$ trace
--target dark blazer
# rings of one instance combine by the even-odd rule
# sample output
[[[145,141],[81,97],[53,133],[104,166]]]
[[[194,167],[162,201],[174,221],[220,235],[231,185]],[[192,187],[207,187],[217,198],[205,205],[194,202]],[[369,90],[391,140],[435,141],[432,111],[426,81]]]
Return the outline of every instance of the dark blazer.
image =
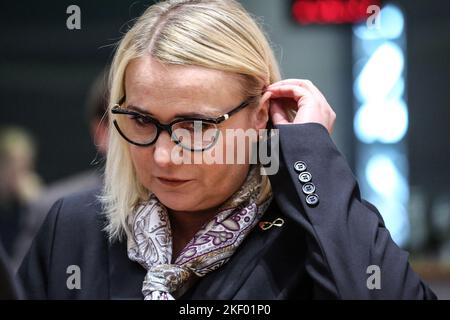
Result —
[[[280,168],[277,174],[269,176],[274,194],[274,199],[261,221],[272,221],[280,217],[286,221],[282,227],[274,226],[267,230],[255,227],[228,262],[219,269],[203,277],[180,298],[185,299],[428,299],[437,298],[410,267],[407,253],[399,248],[392,240],[377,209],[361,199],[357,183],[345,160],[336,148],[325,128],[318,124],[278,125],[280,141]],[[42,299],[142,299],[141,288],[146,271],[139,264],[128,260],[125,241],[109,243],[103,228],[106,222],[101,212],[101,206],[96,197],[100,191],[96,190],[64,198],[55,203],[19,270],[28,297]],[[316,204],[308,204],[299,179],[299,169],[306,169],[293,165],[299,160],[303,161],[311,175],[320,201]],[[80,266],[81,288],[69,290],[66,283],[69,276],[66,269],[72,265]],[[378,266],[380,271],[380,289],[368,287],[367,282],[372,273],[367,273],[367,268],[372,265]]]
[[[2,243],[0,241],[0,300],[14,300],[23,298],[21,289],[20,285],[17,280],[13,278],[13,273],[11,270],[9,257],[3,247]]]

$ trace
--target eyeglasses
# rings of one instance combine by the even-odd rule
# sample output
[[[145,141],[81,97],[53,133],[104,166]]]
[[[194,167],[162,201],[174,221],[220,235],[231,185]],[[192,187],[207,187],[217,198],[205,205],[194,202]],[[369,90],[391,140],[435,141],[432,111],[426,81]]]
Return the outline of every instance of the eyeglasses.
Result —
[[[110,112],[115,115],[113,123],[119,134],[128,142],[137,146],[146,147],[155,143],[162,131],[167,131],[171,137],[172,141],[184,148],[191,151],[204,151],[212,147],[218,139],[220,132],[218,125],[228,119],[234,114],[238,112],[250,104],[255,97],[249,98],[227,113],[217,118],[206,118],[185,117],[176,119],[168,124],[162,124],[156,119],[148,115],[144,115],[138,112],[121,107],[126,98],[123,97],[118,104],[114,105]]]

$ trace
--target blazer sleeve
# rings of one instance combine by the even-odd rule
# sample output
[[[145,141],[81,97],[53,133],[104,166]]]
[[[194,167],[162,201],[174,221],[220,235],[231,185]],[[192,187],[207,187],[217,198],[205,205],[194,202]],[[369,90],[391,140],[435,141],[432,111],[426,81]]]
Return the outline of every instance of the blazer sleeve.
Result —
[[[275,198],[282,211],[304,230],[307,240],[307,252],[306,269],[314,284],[314,297],[321,299],[436,299],[435,295],[411,268],[408,262],[408,254],[395,244],[385,226],[381,216],[374,206],[362,200],[356,180],[351,170],[333,142],[325,127],[317,123],[277,125],[279,137],[279,170],[275,175],[269,175]],[[314,201],[306,202],[306,195],[302,189],[304,183],[299,180],[299,168],[310,172],[319,202],[314,205]],[[373,273],[369,266],[379,267],[379,287],[367,286],[369,278]],[[293,167],[298,160],[306,164],[306,168]]]
[[[48,290],[51,271],[51,266],[52,252],[54,241],[55,230],[60,209],[63,201],[61,199],[54,204],[50,210],[31,246],[20,267],[17,275],[22,283],[25,293],[27,299],[48,299]]]

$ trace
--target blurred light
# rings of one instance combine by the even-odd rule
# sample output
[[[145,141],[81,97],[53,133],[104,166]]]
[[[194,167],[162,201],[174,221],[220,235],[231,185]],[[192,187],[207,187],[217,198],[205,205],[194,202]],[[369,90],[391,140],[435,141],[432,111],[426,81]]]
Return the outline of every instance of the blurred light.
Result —
[[[409,224],[408,215],[405,209],[409,200],[408,167],[406,157],[403,153],[406,149],[405,144],[405,138],[408,128],[408,108],[404,98],[405,90],[404,70],[405,66],[404,49],[404,19],[401,10],[392,5],[388,5],[382,9],[380,28],[370,28],[364,23],[354,27],[354,94],[356,105],[354,120],[354,130],[359,142],[356,147],[357,153],[356,163],[362,194],[378,208],[393,239],[399,245],[404,245],[409,238]]]
[[[389,93],[387,97],[387,99],[392,100],[401,100],[404,94],[405,90],[405,81],[403,77],[400,77],[393,87]]]
[[[401,100],[394,99],[387,101],[376,101],[369,104],[362,105],[357,111],[354,120],[354,128],[358,139],[365,143],[372,143],[376,142],[387,143],[396,143],[402,140],[406,134],[408,129],[408,113],[406,104]]]
[[[386,227],[389,231],[392,238],[397,245],[401,246],[405,246],[408,240],[410,233],[410,226],[408,213],[405,206],[398,202],[394,201],[386,201],[383,199],[376,200],[375,198],[370,201],[376,206],[383,218]]]
[[[292,15],[296,21],[304,25],[307,24],[330,24],[353,23],[359,22],[365,20],[369,17],[370,13],[367,13],[367,8],[372,5],[376,5],[380,6],[380,0],[322,0],[318,1],[304,0],[295,0],[292,6]]]
[[[386,97],[398,81],[399,80],[404,67],[404,58],[401,49],[395,44],[391,42],[386,42],[378,47],[376,51],[371,56],[359,75],[356,81],[356,95],[360,101],[377,100],[383,97]]]
[[[388,198],[399,201],[403,201],[408,200],[409,193],[406,179],[399,171],[391,158],[384,154],[379,154],[371,157],[367,164],[365,174],[370,187],[377,193],[384,198]]]
[[[382,9],[382,13],[380,17],[382,28],[368,28],[364,25],[358,26],[354,28],[354,35],[359,38],[363,40],[380,39],[378,38],[391,39],[396,39],[401,36],[404,30],[404,18],[402,13],[400,9],[393,5],[387,5]]]

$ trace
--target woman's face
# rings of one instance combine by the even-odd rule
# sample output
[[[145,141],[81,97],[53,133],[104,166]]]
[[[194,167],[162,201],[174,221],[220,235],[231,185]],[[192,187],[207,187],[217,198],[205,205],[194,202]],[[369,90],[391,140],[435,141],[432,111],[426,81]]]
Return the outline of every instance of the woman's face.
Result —
[[[133,60],[127,67],[125,79],[126,101],[124,106],[134,105],[144,110],[162,123],[168,123],[181,115],[195,113],[211,117],[219,117],[237,106],[247,98],[242,94],[237,75],[199,67],[168,65],[164,65],[149,56]],[[188,163],[176,164],[170,160],[174,150],[183,150],[173,142],[167,132],[162,132],[156,142],[148,147],[141,147],[129,144],[129,150],[140,183],[156,195],[165,206],[176,211],[197,211],[217,207],[238,190],[244,181],[249,169],[249,164],[224,164]],[[220,130],[231,129],[265,129],[268,119],[268,101],[265,95],[257,107],[250,106],[233,115],[219,126]],[[222,152],[228,152],[231,147],[237,155],[237,144],[217,144],[206,152],[212,155],[221,148]],[[161,177],[178,180],[186,180],[186,182],[172,183],[166,181]],[[184,151],[190,158],[194,153]],[[246,150],[247,160],[249,155]]]

